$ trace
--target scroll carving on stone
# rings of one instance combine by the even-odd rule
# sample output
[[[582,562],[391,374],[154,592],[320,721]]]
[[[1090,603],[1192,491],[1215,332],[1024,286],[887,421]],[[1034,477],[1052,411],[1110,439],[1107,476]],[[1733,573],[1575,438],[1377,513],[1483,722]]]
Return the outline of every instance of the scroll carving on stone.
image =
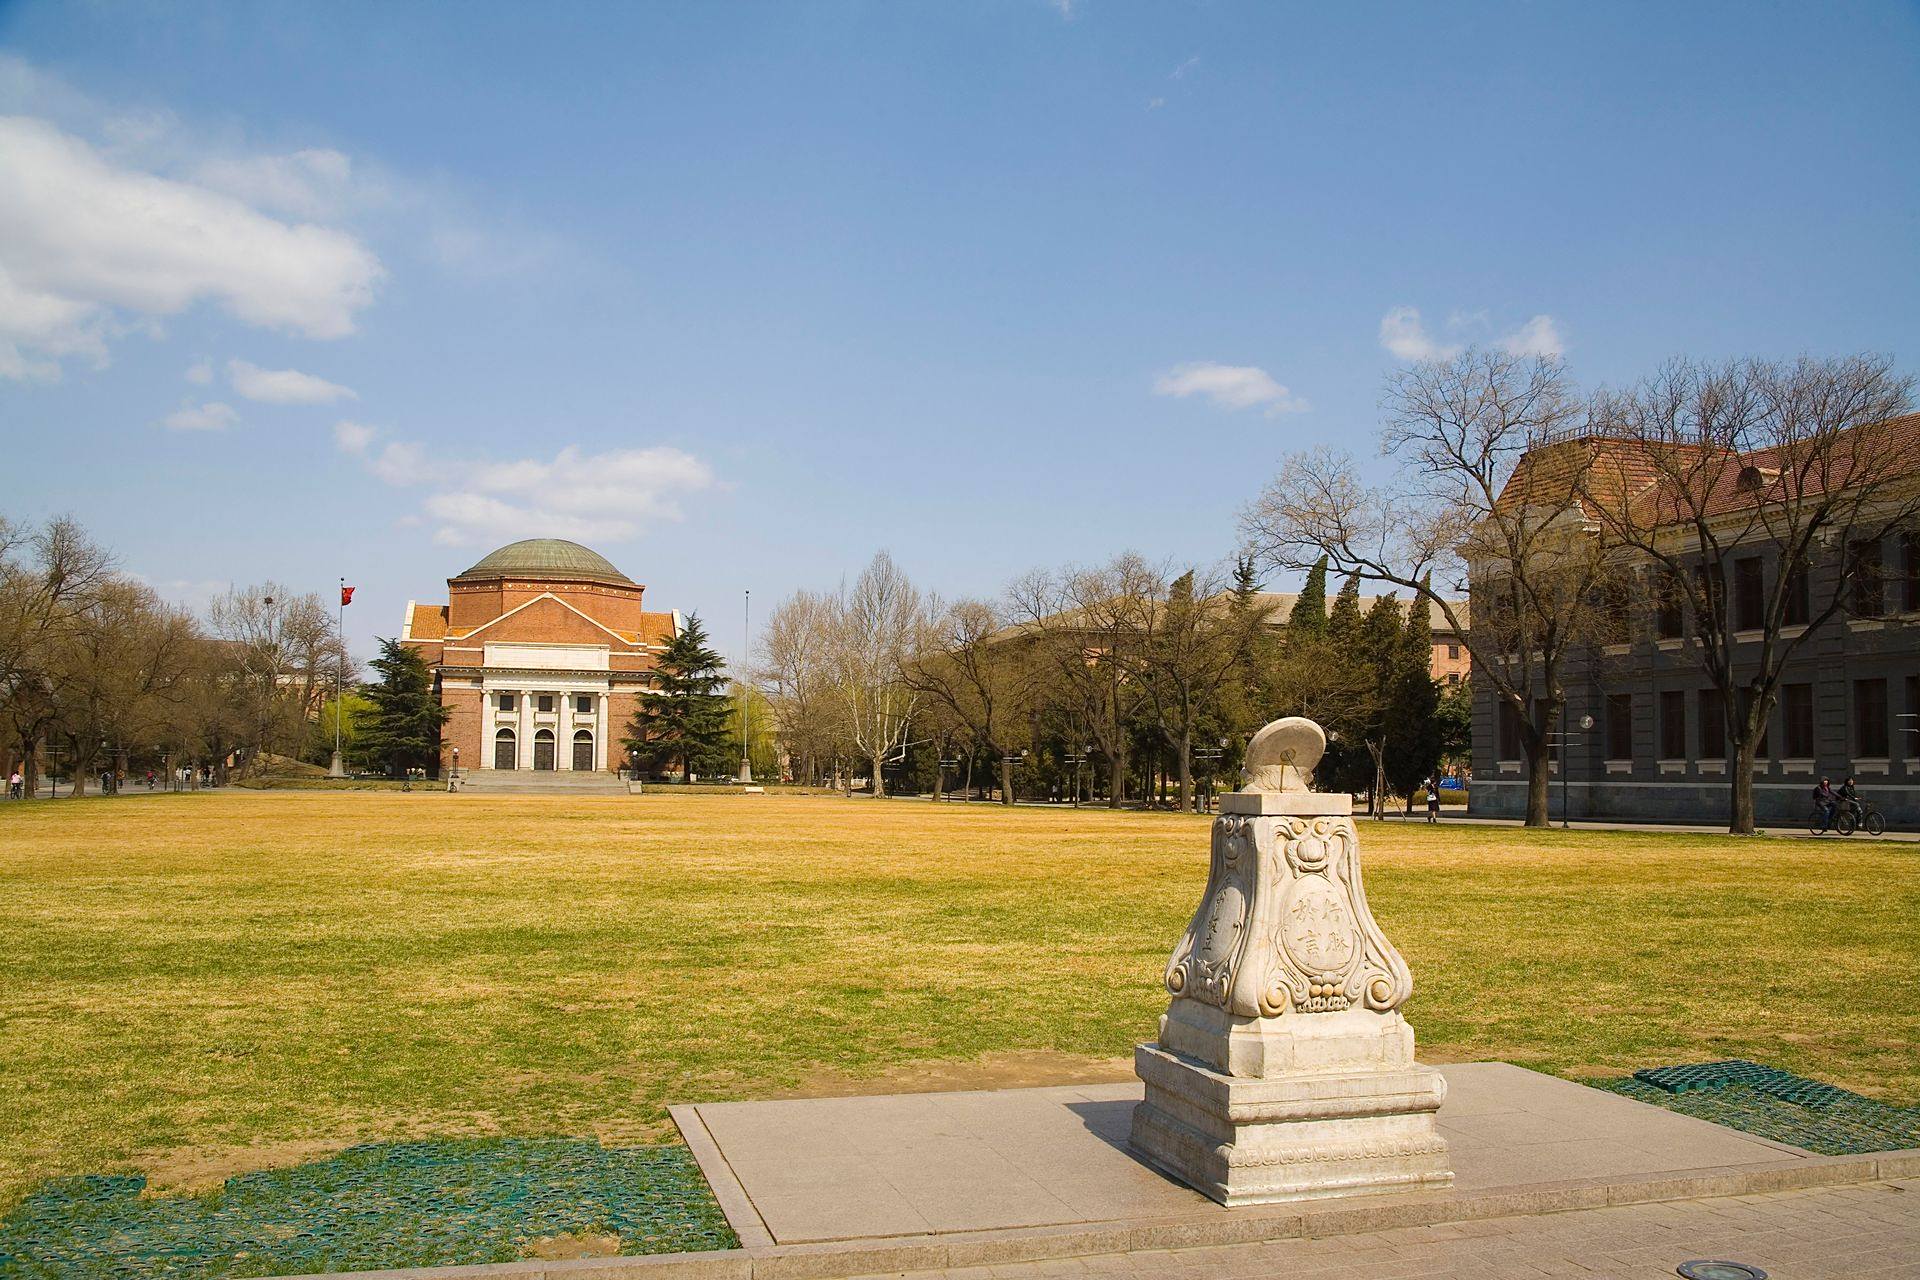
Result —
[[[1367,906],[1350,796],[1311,792],[1309,782],[1327,741],[1318,724],[1294,717],[1268,724],[1248,744],[1243,790],[1226,795],[1212,828],[1207,878],[1200,900],[1163,973],[1171,1001],[1156,1043],[1138,1046],[1135,1066],[1147,1089],[1134,1115],[1131,1145],[1143,1157],[1229,1206],[1397,1187],[1444,1186],[1451,1180],[1446,1144],[1433,1122],[1446,1082],[1413,1059],[1413,1033],[1398,1010],[1413,992],[1410,970]]]

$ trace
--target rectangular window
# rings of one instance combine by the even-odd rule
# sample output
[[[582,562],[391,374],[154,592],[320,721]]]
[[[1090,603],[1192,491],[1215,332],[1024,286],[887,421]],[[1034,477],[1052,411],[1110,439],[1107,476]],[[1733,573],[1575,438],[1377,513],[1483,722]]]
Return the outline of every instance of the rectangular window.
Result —
[[[1694,567],[1697,595],[1702,614],[1695,616],[1695,631],[1698,636],[1709,633],[1706,615],[1710,614],[1715,628],[1724,626],[1726,618],[1726,581],[1723,567],[1718,564],[1710,565],[1702,564]]]
[[[1781,700],[1785,738],[1785,757],[1795,759],[1808,759],[1815,755],[1813,700],[1813,686],[1809,683],[1783,685],[1781,692]]]
[[[537,694],[536,709],[540,712],[551,712],[555,710],[554,698],[553,694]]]
[[[1883,759],[1889,756],[1887,681],[1882,678],[1854,680],[1853,685],[1854,719],[1854,758],[1859,759]]]
[[[1902,537],[1903,555],[1903,609],[1909,612],[1920,611],[1920,533],[1907,533]]]
[[[1756,556],[1741,558],[1734,563],[1734,597],[1735,629],[1739,631],[1754,631],[1764,628],[1765,612],[1764,584],[1761,558]]]
[[[1755,748],[1755,759],[1767,758],[1770,754],[1769,746],[1770,740],[1770,724],[1763,718],[1759,739]],[[1740,712],[1743,718],[1753,704],[1754,696],[1751,690],[1742,688],[1740,692],[1739,703]]]
[[[1522,757],[1520,715],[1511,702],[1503,697],[1498,701],[1498,729],[1499,759],[1514,760]]]
[[[589,695],[577,695],[575,701],[575,709],[577,714],[591,715],[593,711],[593,697]]]
[[[1698,698],[1698,710],[1701,759],[1724,759],[1727,754],[1727,743],[1724,716],[1724,700],[1719,689],[1707,689],[1700,692]]]
[[[1606,706],[1607,759],[1612,760],[1632,760],[1633,754],[1632,695],[1628,693],[1608,694]]]
[[[497,695],[498,709],[504,712],[510,712],[517,709],[517,696],[512,693],[502,693]]]
[[[1460,658],[1461,646],[1457,643],[1449,643],[1447,646],[1447,655],[1449,660],[1457,660]]]
[[[1664,691],[1659,694],[1659,713],[1660,757],[1664,759],[1683,759],[1687,757],[1686,696],[1683,691]]]
[[[1876,540],[1866,539],[1849,542],[1847,553],[1852,576],[1850,590],[1850,611],[1857,617],[1878,617],[1883,613],[1885,604],[1884,575],[1880,543]]]
[[[1795,561],[1788,572],[1784,590],[1783,624],[1789,626],[1806,626],[1810,618],[1810,600],[1807,567],[1804,561]]]
[[[1908,675],[1905,679],[1905,710],[1907,714],[1898,722],[1898,737],[1903,748],[1903,753],[1909,760],[1920,760],[1920,675]]]
[[[1656,605],[1656,636],[1661,639],[1679,638],[1682,633],[1682,600],[1683,592],[1676,574],[1670,570],[1662,570],[1655,579]]]

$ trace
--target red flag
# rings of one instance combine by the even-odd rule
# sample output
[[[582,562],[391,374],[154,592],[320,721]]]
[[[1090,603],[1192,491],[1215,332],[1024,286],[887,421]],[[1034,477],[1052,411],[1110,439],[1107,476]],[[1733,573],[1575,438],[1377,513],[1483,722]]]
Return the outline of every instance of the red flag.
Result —
[[[342,585],[341,590],[341,605],[343,606],[351,604],[355,587]]]

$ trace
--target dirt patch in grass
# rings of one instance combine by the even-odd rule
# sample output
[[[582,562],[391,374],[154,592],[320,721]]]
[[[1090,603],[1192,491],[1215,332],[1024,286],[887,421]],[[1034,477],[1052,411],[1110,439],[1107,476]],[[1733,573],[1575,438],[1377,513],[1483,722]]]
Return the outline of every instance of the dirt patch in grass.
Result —
[[[1135,1077],[1132,1058],[1091,1057],[1048,1050],[1025,1050],[990,1053],[967,1061],[930,1061],[904,1064],[874,1072],[815,1071],[807,1073],[798,1087],[771,1095],[784,1098],[863,1096],[905,1093],[973,1091],[1132,1081]]]
[[[137,1169],[148,1181],[142,1194],[147,1197],[192,1194],[218,1189],[228,1178],[245,1173],[290,1167],[334,1154],[353,1144],[346,1141],[310,1139],[230,1148],[186,1149],[136,1164]]]
[[[618,1256],[622,1239],[615,1233],[568,1233],[539,1239],[531,1243],[523,1255],[529,1259],[554,1260]]]

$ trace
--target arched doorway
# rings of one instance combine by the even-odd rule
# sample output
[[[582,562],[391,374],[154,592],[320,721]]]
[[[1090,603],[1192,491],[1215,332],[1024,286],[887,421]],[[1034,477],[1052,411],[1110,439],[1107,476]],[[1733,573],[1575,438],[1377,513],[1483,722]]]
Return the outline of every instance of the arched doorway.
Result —
[[[572,769],[576,771],[591,771],[595,768],[593,735],[589,730],[577,730],[573,739]]]
[[[493,766],[497,770],[512,770],[517,768],[517,737],[515,731],[508,728],[502,728],[496,733]]]
[[[556,768],[555,741],[553,732],[548,729],[541,729],[536,733],[533,766],[536,771],[551,771]]]

